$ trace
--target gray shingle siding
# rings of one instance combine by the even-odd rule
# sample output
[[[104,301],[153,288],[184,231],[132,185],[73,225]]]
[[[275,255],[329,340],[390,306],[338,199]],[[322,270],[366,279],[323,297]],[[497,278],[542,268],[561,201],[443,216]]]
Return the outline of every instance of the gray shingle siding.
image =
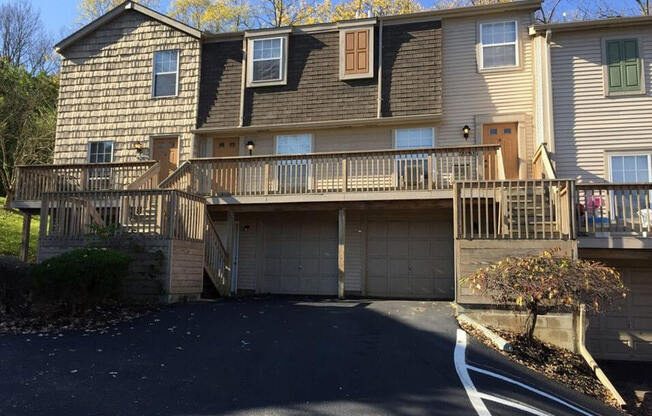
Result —
[[[441,21],[433,21],[387,26],[383,27],[383,44],[382,101],[381,112],[384,117],[426,114],[440,114],[442,107],[442,72],[441,49]]]
[[[287,85],[278,86],[247,88],[245,94],[244,125],[260,125],[376,117],[377,82],[375,77],[371,79],[339,81],[339,32],[322,33],[290,36],[289,41],[287,75]]]
[[[376,26],[375,66],[373,78],[343,81],[339,80],[339,31],[308,34],[292,34],[289,38],[287,85],[246,88],[244,99],[244,126],[371,118],[377,116],[378,30]],[[442,109],[441,21],[431,21],[387,26],[383,27],[383,50],[382,115],[386,117],[425,114],[440,114]],[[234,127],[238,125],[242,64],[241,41],[206,43],[203,49],[199,118],[198,127]]]
[[[229,127],[238,125],[239,121],[242,56],[242,40],[203,44],[202,57],[201,80],[198,119],[198,125],[204,127]]]

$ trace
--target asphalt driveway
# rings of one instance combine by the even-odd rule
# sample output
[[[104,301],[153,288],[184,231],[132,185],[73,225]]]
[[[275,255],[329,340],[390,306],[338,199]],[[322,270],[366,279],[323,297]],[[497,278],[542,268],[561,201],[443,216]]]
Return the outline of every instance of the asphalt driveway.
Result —
[[[376,301],[355,300],[347,301],[279,298],[248,298],[174,306],[131,322],[117,325],[102,333],[63,332],[59,334],[0,337],[0,415],[200,415],[239,414],[314,414],[475,415],[479,412],[469,399],[468,385],[461,383],[453,354],[460,342],[451,306],[444,302]],[[513,403],[529,404],[543,414],[619,414],[613,410],[534,374],[470,339],[461,357],[470,367],[469,376],[490,415],[529,414],[515,408]],[[508,399],[512,406],[500,402]],[[473,369],[487,369],[485,373]]]

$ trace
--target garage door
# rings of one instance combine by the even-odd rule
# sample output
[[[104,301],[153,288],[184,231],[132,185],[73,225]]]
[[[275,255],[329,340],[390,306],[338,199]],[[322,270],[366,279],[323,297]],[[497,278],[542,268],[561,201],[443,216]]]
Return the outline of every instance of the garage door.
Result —
[[[622,304],[621,310],[609,313],[603,316],[590,316],[590,324],[587,334],[587,342],[589,350],[596,358],[622,360],[652,361],[652,267],[645,267],[617,267],[622,275],[624,283],[630,290],[628,297]]]
[[[369,296],[409,298],[423,298],[452,299],[454,290],[453,241],[452,219],[448,215],[436,220],[407,220],[393,219],[369,221],[367,239],[366,291]]]
[[[328,215],[313,214],[309,216],[298,213],[273,216],[264,221],[264,272],[262,278],[262,293],[295,294],[336,295],[338,287],[337,249],[338,245],[337,216],[332,213]]]

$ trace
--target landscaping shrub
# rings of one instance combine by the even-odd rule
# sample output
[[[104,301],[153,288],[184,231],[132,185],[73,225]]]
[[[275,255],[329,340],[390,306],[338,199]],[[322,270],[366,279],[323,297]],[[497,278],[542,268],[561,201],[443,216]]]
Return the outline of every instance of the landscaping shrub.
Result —
[[[29,298],[31,285],[30,282],[29,265],[13,257],[5,256],[0,256],[0,307],[7,313],[25,313],[29,307]]]
[[[513,304],[527,310],[528,316],[525,333],[528,339],[532,339],[538,316],[544,314],[553,309],[562,308],[577,311],[583,303],[588,309],[598,313],[609,310],[628,294],[620,275],[615,269],[596,262],[554,255],[556,250],[544,251],[541,255],[525,257],[508,257],[488,267],[481,269],[461,282],[472,289],[490,295],[495,302],[504,305]]]
[[[48,304],[63,306],[64,310],[72,314],[93,307],[119,300],[122,294],[123,281],[127,273],[131,257],[124,253],[113,249],[83,248],[70,251],[49,259],[33,267],[32,274],[35,299]]]

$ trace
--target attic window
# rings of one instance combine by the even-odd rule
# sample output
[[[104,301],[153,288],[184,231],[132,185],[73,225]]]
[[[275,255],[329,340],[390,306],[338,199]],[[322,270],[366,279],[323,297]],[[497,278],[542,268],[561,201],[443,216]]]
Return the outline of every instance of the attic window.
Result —
[[[361,28],[356,28],[340,29],[340,79],[352,79],[369,78],[373,77],[374,34],[373,27],[369,27]]]
[[[248,39],[248,56],[249,64],[247,70],[247,86],[252,87],[257,86],[282,85],[286,85],[287,59],[287,36],[272,37]]]

